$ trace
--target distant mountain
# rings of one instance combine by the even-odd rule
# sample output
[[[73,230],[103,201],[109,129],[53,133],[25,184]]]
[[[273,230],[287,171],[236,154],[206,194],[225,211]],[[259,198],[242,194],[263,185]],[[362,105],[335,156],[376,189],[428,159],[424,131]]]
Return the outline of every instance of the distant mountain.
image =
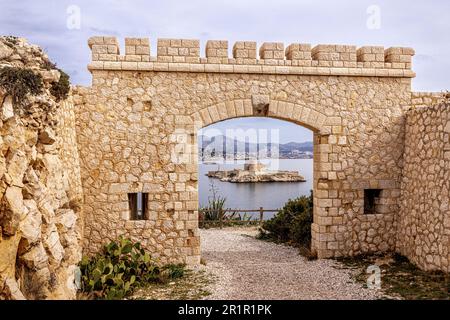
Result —
[[[300,143],[296,142],[291,142],[284,144],[279,144],[280,152],[286,151],[286,152],[294,150],[303,151],[313,152],[313,142],[311,141],[307,141],[309,142],[304,142]]]
[[[313,153],[313,141],[303,142],[291,142],[283,144],[270,143],[268,144],[261,144],[246,142],[236,139],[229,138],[221,135],[210,138],[206,136],[199,136],[198,139],[199,151],[203,151],[205,153],[211,153],[214,149],[216,153],[225,150],[227,154],[233,154],[236,150],[239,152],[247,152],[251,153],[263,150],[275,151],[278,150],[281,155],[286,154],[290,154],[294,152],[307,153],[305,152]]]

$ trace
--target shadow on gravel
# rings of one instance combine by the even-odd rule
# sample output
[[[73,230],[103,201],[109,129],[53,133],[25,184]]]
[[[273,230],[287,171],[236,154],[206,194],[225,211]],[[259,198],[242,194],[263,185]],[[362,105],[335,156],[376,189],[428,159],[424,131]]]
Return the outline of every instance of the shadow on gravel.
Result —
[[[381,270],[381,284],[383,292],[390,298],[395,299],[418,300],[450,300],[450,274],[438,271],[424,271],[419,269],[406,258],[398,254],[393,254],[389,255],[362,255],[354,257],[344,258],[337,258],[336,260],[342,263],[344,267],[357,271],[354,277],[356,281],[363,283],[366,288],[366,283],[368,276],[366,272],[368,266],[373,265],[379,266]]]

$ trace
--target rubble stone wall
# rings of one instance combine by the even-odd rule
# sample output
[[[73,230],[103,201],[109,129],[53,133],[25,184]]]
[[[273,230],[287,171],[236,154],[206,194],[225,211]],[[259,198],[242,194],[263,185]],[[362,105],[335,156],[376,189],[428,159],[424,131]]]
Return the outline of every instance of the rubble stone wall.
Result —
[[[413,106],[406,114],[404,165],[402,181],[401,209],[399,213],[398,222],[397,250],[423,269],[428,270],[441,270],[450,272],[450,210],[449,206],[450,196],[450,105],[448,101],[444,101],[443,94],[435,93],[414,93],[412,99]]]

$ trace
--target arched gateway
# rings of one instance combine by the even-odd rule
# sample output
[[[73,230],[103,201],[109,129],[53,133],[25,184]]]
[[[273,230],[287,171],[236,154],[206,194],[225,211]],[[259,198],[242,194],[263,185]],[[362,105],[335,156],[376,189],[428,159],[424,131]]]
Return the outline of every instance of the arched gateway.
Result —
[[[201,59],[199,40],[158,39],[157,57],[151,57],[148,38],[125,38],[125,55],[120,55],[117,39],[109,37],[94,37],[89,40],[93,60],[89,66],[93,79],[92,87],[74,89],[77,118],[77,134],[85,199],[85,249],[93,253],[107,240],[122,234],[135,238],[164,261],[198,263],[200,258],[200,242],[198,230],[197,142],[196,137],[197,129],[219,121],[246,116],[267,116],[290,121],[314,130],[314,221],[312,231],[312,249],[322,258],[391,250],[396,246],[396,218],[399,209],[401,170],[404,145],[404,113],[411,104],[411,59],[415,52],[408,48],[363,47],[358,49],[354,46],[291,44],[284,50],[283,43],[265,43],[260,47],[258,60],[255,42],[236,42],[233,48],[233,58],[228,58],[228,41],[207,41],[206,57]],[[128,203],[143,199],[144,220]]]

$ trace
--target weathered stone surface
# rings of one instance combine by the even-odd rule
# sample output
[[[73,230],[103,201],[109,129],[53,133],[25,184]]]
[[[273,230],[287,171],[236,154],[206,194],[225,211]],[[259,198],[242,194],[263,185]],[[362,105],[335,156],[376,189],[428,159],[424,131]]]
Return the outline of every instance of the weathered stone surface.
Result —
[[[19,286],[15,279],[8,277],[4,282],[2,295],[3,294],[7,299],[16,300],[26,300],[26,299],[20,290]]]
[[[6,59],[10,57],[13,53],[14,51],[9,46],[2,42],[0,42],[0,60]]]
[[[4,234],[10,236],[15,234],[19,226],[19,224],[24,214],[24,210],[22,192],[21,187],[11,186],[7,188],[2,200],[0,204],[0,225]]]
[[[4,98],[1,108],[1,120],[5,121],[13,117],[14,115],[14,111],[13,107],[12,96],[9,95]]]
[[[442,270],[450,272],[450,210],[449,206],[450,196],[450,159],[446,154],[446,150],[450,150],[450,142],[447,128],[450,117],[449,103],[438,103],[441,97],[431,94],[422,93],[413,95],[413,103],[417,105],[406,114],[406,132],[403,175],[402,179],[401,198],[402,205],[398,217],[397,250],[409,258],[420,267],[427,270]],[[437,103],[433,106],[421,107],[422,104],[433,102]]]
[[[45,128],[39,135],[39,141],[44,144],[49,144],[49,145],[53,144],[56,140],[56,136],[54,131],[50,128]]]
[[[42,215],[38,210],[36,202],[33,200],[24,200],[24,205],[26,209],[26,216],[20,224],[20,229],[22,236],[22,238],[27,240],[28,245],[31,245],[37,242],[41,239],[41,235]]]
[[[27,267],[31,269],[38,270],[45,268],[48,266],[48,257],[45,249],[42,243],[39,243],[39,244],[33,247],[32,249],[21,256],[21,260],[25,263]]]
[[[0,118],[0,299],[70,299],[75,297],[74,278],[75,266],[81,258],[81,204],[82,196],[72,99],[56,103],[50,92],[51,82],[59,80],[59,71],[42,69],[45,63],[48,67],[47,58],[38,47],[29,45],[22,39],[8,40],[0,36],[0,51],[7,41],[11,45],[12,54],[5,55],[0,52],[0,64],[30,68],[42,74],[44,79],[44,90],[39,96],[28,96],[26,101],[20,101],[21,107],[17,112],[13,109],[11,97],[0,89],[0,103],[3,101]],[[55,216],[55,211],[63,214]]]

